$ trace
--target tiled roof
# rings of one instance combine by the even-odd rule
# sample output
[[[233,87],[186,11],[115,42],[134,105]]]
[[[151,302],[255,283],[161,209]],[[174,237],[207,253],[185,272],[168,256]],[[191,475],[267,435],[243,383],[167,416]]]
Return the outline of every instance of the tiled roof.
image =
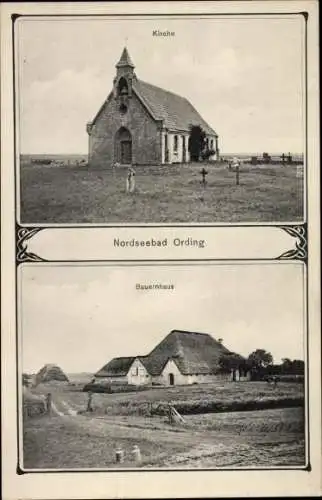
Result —
[[[133,77],[133,90],[144,103],[155,119],[164,121],[164,125],[168,130],[189,131],[190,125],[200,125],[208,135],[217,135],[215,131],[211,128],[187,99],[156,86]]]

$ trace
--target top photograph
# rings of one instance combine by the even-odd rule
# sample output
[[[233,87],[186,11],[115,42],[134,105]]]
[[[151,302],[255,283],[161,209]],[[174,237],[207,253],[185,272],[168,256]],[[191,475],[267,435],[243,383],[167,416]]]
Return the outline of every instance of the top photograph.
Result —
[[[303,14],[262,16],[205,16],[37,17],[20,16],[13,20],[14,52],[15,140],[17,204],[17,223],[24,225],[179,225],[219,225],[300,223],[305,221],[306,67],[306,20]]]

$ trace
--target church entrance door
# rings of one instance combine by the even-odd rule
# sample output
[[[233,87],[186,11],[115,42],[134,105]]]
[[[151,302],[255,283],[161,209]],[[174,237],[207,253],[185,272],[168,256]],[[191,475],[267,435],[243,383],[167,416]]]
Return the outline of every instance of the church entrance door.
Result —
[[[122,126],[115,134],[114,151],[114,156],[115,162],[122,164],[131,164],[132,160],[132,138],[130,133],[128,129]]]
[[[132,145],[131,141],[121,141],[121,163],[124,164],[130,164],[132,159],[131,148],[132,150]]]

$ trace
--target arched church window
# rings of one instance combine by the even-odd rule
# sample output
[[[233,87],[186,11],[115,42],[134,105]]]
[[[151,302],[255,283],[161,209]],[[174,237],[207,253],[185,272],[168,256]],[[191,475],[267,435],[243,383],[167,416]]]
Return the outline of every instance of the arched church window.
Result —
[[[127,80],[123,77],[121,77],[118,83],[118,95],[119,97],[123,96],[128,95],[128,87]]]
[[[128,106],[128,85],[126,80],[123,76],[119,81],[118,86],[118,94],[120,106],[119,109],[122,114],[126,113]]]
[[[173,145],[174,152],[177,152],[178,150],[178,137],[176,134],[174,137],[174,147]]]

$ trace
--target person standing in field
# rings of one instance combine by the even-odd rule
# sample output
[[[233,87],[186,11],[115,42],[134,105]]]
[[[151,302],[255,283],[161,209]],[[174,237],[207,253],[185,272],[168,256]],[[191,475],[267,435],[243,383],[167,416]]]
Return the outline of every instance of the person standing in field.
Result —
[[[126,182],[126,191],[131,193],[134,191],[135,187],[135,171],[133,168],[129,168],[128,170]]]

